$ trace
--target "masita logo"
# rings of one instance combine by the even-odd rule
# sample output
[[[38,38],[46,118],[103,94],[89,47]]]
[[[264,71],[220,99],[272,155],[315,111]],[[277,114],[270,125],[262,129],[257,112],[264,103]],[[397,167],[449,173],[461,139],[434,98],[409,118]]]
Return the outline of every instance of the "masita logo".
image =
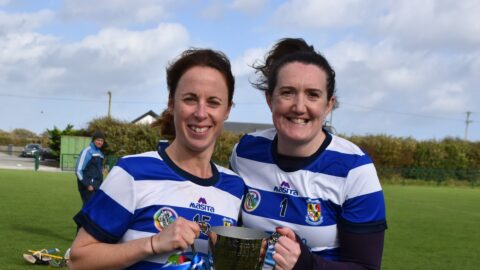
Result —
[[[280,185],[281,186],[275,186],[274,188],[274,192],[286,194],[294,196],[298,196],[298,191],[294,189],[291,188],[289,183],[286,181],[282,181]]]
[[[189,206],[191,208],[203,211],[211,212],[214,213],[215,211],[214,207],[208,205],[206,199],[202,197],[201,196],[195,204],[195,202],[191,202]]]

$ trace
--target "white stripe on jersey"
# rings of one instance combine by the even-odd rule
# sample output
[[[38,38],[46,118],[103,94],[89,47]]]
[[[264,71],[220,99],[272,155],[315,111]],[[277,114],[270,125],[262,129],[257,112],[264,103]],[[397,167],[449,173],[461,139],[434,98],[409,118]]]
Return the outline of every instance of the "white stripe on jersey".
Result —
[[[215,214],[233,213],[232,209],[237,209],[241,203],[240,199],[225,191],[217,189],[215,186],[203,186],[197,185],[189,181],[155,180],[143,180],[139,181],[136,181],[136,193],[139,198],[144,198],[137,202],[136,208],[138,209],[158,204],[160,197],[162,204],[171,206],[189,208],[191,203],[197,203],[200,193],[202,197],[207,198],[207,205],[215,205]],[[238,213],[234,216],[227,216],[237,221],[238,217]],[[178,190],[181,190],[183,196],[179,196]]]
[[[343,190],[345,183],[345,179],[342,177],[338,177],[330,175],[303,170],[288,173],[282,171],[279,167],[274,164],[263,163],[239,157],[236,157],[237,166],[241,168],[248,168],[247,170],[243,170],[239,173],[248,186],[257,189],[273,192],[274,187],[280,185],[283,181],[287,181],[291,188],[298,191],[299,196],[311,198],[320,198],[324,200],[328,200],[340,206],[344,202],[337,190]],[[311,181],[312,178],[322,179],[322,181]]]
[[[100,188],[103,191],[111,198],[119,204],[123,206],[126,210],[133,214],[136,208],[135,205],[135,197],[131,196],[132,192],[134,189],[134,180],[132,176],[125,171],[120,167],[114,166],[103,183]]]
[[[161,158],[157,151],[148,151],[150,152],[146,152],[138,154],[128,155],[121,158],[124,159],[129,158],[144,157],[150,157],[158,159],[162,160],[161,159]]]
[[[317,248],[312,248],[312,251],[322,251],[322,250],[335,248],[339,246],[339,244],[336,238],[337,232],[337,224],[332,225],[328,226],[306,226],[284,222],[277,220],[272,220],[257,216],[249,214],[248,212],[242,211],[242,216],[245,222],[244,223],[245,227],[252,228],[261,229],[259,230],[275,231],[275,228],[280,226],[292,228],[302,239],[308,239],[307,245],[310,247],[319,247]],[[322,237],[311,237],[315,235],[322,235]]]
[[[335,151],[340,153],[358,155],[362,156],[366,154],[358,147],[358,146],[343,138],[339,137],[335,135],[332,135],[332,139],[331,143],[327,146],[326,150]]]
[[[374,165],[371,163],[350,170],[347,182],[344,190],[348,190],[348,194],[345,194],[345,200],[372,193],[382,190]]]

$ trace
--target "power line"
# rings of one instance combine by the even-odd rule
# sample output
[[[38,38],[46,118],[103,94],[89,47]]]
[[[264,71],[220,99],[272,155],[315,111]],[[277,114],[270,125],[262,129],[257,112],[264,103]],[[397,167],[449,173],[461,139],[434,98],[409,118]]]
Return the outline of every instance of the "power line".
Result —
[[[69,97],[48,97],[36,96],[18,95],[4,94],[0,94],[0,96],[17,98],[28,99],[52,100],[57,101],[62,101],[83,102],[88,102],[105,103],[105,101],[107,100],[98,98],[94,99],[85,99]],[[166,105],[166,102],[154,102],[138,101],[134,101],[128,100],[130,101],[112,101],[112,103],[134,104],[154,104],[165,103]]]
[[[347,105],[351,107],[361,108],[362,109],[376,112],[380,112],[394,114],[411,116],[415,117],[428,118],[448,120],[453,121],[463,121],[463,119],[457,118],[452,118],[440,116],[430,115],[397,111],[358,105],[342,101],[342,105]],[[16,98],[29,99],[53,100],[58,101],[85,102],[90,102],[103,103],[107,100],[97,98],[95,99],[85,99],[69,97],[54,97],[42,96],[20,95],[4,94],[0,94],[0,96]],[[161,102],[134,101],[130,100],[126,101],[117,100],[115,101],[111,101],[112,103],[121,104],[143,104],[150,105],[167,104],[167,101]],[[235,105],[263,105],[266,103],[262,102],[234,102]],[[471,114],[476,112],[470,111]]]
[[[428,115],[413,113],[403,112],[391,110],[387,110],[378,108],[374,108],[365,106],[357,105],[345,102],[342,102],[342,104],[345,104],[350,106],[359,108],[371,111],[374,111],[387,113],[404,115],[418,117],[427,118],[431,118],[448,120],[457,121],[461,120],[463,119],[455,118],[444,117],[442,116]]]

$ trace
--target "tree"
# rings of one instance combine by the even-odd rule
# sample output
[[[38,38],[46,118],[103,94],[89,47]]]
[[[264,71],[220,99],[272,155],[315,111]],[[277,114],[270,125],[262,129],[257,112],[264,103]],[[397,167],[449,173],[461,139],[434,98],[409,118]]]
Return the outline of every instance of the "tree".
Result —
[[[49,147],[52,151],[54,156],[58,158],[60,154],[61,138],[62,135],[77,135],[83,131],[79,130],[81,131],[75,130],[73,129],[74,125],[68,124],[66,128],[62,131],[57,128],[56,126],[51,130],[47,129],[47,132],[49,136],[49,141],[48,143]]]

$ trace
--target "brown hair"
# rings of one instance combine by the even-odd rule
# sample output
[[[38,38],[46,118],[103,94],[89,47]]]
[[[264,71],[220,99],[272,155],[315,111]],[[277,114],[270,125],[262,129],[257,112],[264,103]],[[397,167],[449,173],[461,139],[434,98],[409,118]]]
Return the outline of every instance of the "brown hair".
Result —
[[[254,87],[264,92],[268,95],[272,95],[277,83],[278,75],[278,70],[286,64],[294,62],[298,62],[306,64],[312,64],[317,66],[326,72],[327,76],[327,98],[330,99],[335,94],[335,72],[325,57],[316,51],[313,46],[308,44],[302,38],[286,38],[278,41],[266,55],[264,63],[255,63],[253,66],[258,77],[256,81],[251,83]]]
[[[233,98],[235,80],[231,70],[231,65],[227,56],[222,52],[209,49],[204,49],[192,48],[185,51],[172,63],[166,68],[167,78],[167,84],[169,92],[169,103],[173,101],[178,83],[180,79],[186,71],[193,67],[198,66],[209,67],[217,70],[224,76],[228,91],[228,103],[231,107]],[[172,113],[167,108],[151,126],[160,126],[162,135],[169,140],[175,138],[175,130]]]

